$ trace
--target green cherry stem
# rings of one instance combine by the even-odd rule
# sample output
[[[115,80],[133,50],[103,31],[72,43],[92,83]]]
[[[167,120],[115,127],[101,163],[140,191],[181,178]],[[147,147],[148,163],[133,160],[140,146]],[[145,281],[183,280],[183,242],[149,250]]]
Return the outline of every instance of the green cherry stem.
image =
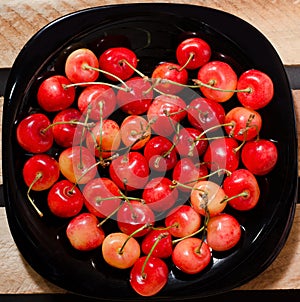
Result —
[[[41,172],[37,172],[35,177],[34,179],[30,185],[27,191],[27,197],[30,202],[36,211],[39,215],[41,217],[43,217],[43,213],[39,210],[34,201],[30,196],[30,191],[31,193],[32,188],[36,182],[42,178],[42,174]]]

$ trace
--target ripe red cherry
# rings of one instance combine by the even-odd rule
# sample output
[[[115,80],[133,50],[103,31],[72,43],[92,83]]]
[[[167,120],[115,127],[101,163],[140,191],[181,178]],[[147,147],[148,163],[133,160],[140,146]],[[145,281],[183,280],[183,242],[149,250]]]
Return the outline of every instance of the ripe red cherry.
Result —
[[[229,250],[235,246],[240,240],[242,232],[241,227],[239,223],[235,217],[229,214],[225,213],[222,213],[210,218],[207,225],[207,242],[210,247],[215,251],[219,251],[220,252]]]
[[[182,85],[186,85],[188,81],[188,72],[183,68],[177,64],[168,62],[165,62],[158,65],[154,70],[152,74],[152,81],[155,88],[164,93],[169,94],[176,94],[181,91],[185,87]],[[162,81],[166,80],[166,82]],[[176,84],[179,83],[180,85]]]
[[[139,229],[143,227],[143,229],[134,234],[133,237],[141,237],[147,234],[150,230],[149,226],[154,224],[155,220],[155,216],[153,212],[148,205],[136,200],[133,200],[129,202],[125,202],[117,212],[117,223],[120,230],[124,233],[128,235],[132,234]]]
[[[226,177],[223,183],[223,189],[226,195],[229,200],[227,203],[235,209],[242,211],[250,210],[255,207],[259,199],[260,193],[260,189],[257,181],[255,177],[249,170],[243,169],[238,169],[232,172],[230,176]],[[234,196],[238,196],[234,198]]]
[[[208,180],[199,180],[194,186],[191,192],[190,199],[191,205],[195,211],[203,216],[207,216],[212,217],[223,211],[225,209],[226,205],[225,199],[226,197],[224,190],[216,183],[212,181]]]
[[[99,84],[95,84],[86,87],[80,94],[77,101],[78,108],[84,116],[88,114],[88,118],[93,119],[91,120],[99,121],[101,117],[103,118],[107,118],[114,112],[117,102],[115,93],[112,88],[106,85]],[[102,103],[101,106],[102,106],[100,109],[100,102]]]
[[[148,182],[145,187],[142,194],[142,198],[149,207],[154,211],[158,212],[162,212],[170,209],[174,205],[177,200],[178,196],[178,190],[175,188],[171,188],[172,182],[171,180],[165,177],[155,177]]]
[[[229,136],[233,137],[238,140],[243,141],[247,141],[252,139],[256,137],[259,133],[262,126],[262,119],[260,114],[256,111],[243,107],[235,107],[227,113],[225,117],[224,124],[232,123],[232,125],[224,127],[226,132]]]
[[[200,67],[209,61],[211,56],[211,49],[208,43],[202,39],[196,37],[186,39],[180,43],[177,47],[176,52],[176,57],[178,62],[180,66],[185,66],[186,69],[196,69]]]
[[[110,215],[117,209],[121,202],[120,195],[120,190],[114,182],[108,178],[104,177],[98,177],[89,181],[84,187],[82,192],[85,199],[85,205],[88,210],[92,213],[98,217],[102,218],[106,217]]]
[[[57,144],[62,147],[67,148],[80,143],[81,139],[85,139],[85,136],[82,137],[83,131],[83,126],[75,123],[77,122],[81,122],[82,118],[80,111],[74,108],[67,108],[57,113],[53,120],[53,124],[52,129],[54,139]]]
[[[93,178],[94,178],[97,172],[97,168],[95,165],[96,161],[95,158],[88,149],[82,146],[74,146],[63,150],[60,154],[58,160],[61,173],[70,181],[77,184],[84,184]]]
[[[208,266],[210,262],[212,257],[211,255],[211,251],[209,247],[205,242],[198,238],[186,238],[178,243],[175,247],[172,256],[172,260],[176,267],[185,273],[190,274],[195,274],[200,272],[204,270]]]
[[[143,239],[141,244],[141,248],[144,254],[147,255],[151,252],[151,255],[155,257],[162,258],[167,258],[171,256],[172,254],[173,248],[172,237],[170,233],[166,228],[162,227],[161,228],[157,227],[156,228],[150,231]],[[151,251],[153,246],[156,242],[158,240],[159,240],[155,247],[153,251]],[[158,238],[163,237],[160,239]]]
[[[42,153],[48,151],[52,147],[53,143],[53,136],[52,129],[46,127],[49,127],[51,123],[49,119],[45,114],[39,113],[33,113],[21,120],[17,127],[16,133],[18,144],[25,150],[31,153]],[[47,128],[49,130],[44,130]]]
[[[146,113],[152,101],[153,96],[153,92],[150,82],[140,77],[133,77],[125,82],[126,86],[122,84],[121,88],[129,88],[131,91],[125,91],[120,89],[117,94],[117,102],[119,107],[126,113],[132,115],[140,115]]]
[[[158,258],[151,256],[148,259],[145,255],[136,261],[131,270],[130,275],[130,284],[137,293],[142,296],[152,296],[158,293],[166,285],[168,278],[169,271],[168,267],[164,261]],[[145,266],[144,264],[147,259]]]
[[[238,149],[238,143],[234,138],[224,137],[222,138],[218,138],[210,142],[210,143],[204,155],[204,162],[206,162],[208,166],[211,170],[215,171],[219,169],[225,169],[232,172],[238,168],[240,159],[240,152]]]
[[[152,129],[159,135],[165,136],[169,136],[173,134],[176,128],[178,123],[184,119],[186,115],[186,104],[184,100],[179,97],[174,98],[170,96],[160,95],[154,99],[149,108],[147,113],[147,117]]]
[[[148,180],[149,176],[149,167],[148,162],[145,158],[141,153],[132,151],[132,152],[127,153],[118,157],[112,161],[109,167],[109,173],[110,177],[116,184],[121,190],[131,191],[144,188],[144,187]]]
[[[98,226],[98,220],[96,216],[90,213],[81,213],[73,218],[69,223],[66,230],[66,235],[69,240],[71,245],[76,249],[82,251],[88,251],[93,250],[99,247],[102,243],[105,237],[104,232],[102,228]]]
[[[275,143],[269,140],[265,139],[258,139],[260,140],[249,141],[243,146],[241,154],[241,158],[243,163],[247,169],[256,175],[265,175],[272,171],[276,165],[278,158],[278,151]]]
[[[273,83],[270,77],[266,74],[260,71],[255,69],[251,69],[244,72],[239,78],[237,84],[237,89],[241,90],[250,88],[250,92],[237,92],[237,97],[241,104],[245,107],[250,108],[254,110],[257,110],[262,108],[269,104],[272,99],[274,94],[274,90]]]
[[[201,217],[191,206],[187,205],[181,205],[176,207],[170,211],[165,219],[165,226],[169,228],[170,234],[175,237],[184,237],[192,234],[197,231],[200,227],[201,223]]]
[[[90,49],[84,48],[80,48],[70,53],[66,60],[65,65],[65,73],[67,77],[71,82],[76,83],[89,82],[93,82],[97,79],[99,75],[99,70],[94,70],[99,67],[98,59],[94,53]],[[88,68],[90,67],[95,68],[95,69]]]
[[[123,47],[114,47],[106,50],[100,55],[99,60],[99,65],[100,69],[104,70],[104,76],[110,80],[114,81],[118,81],[117,77],[122,80],[126,80],[130,78],[135,72],[133,68],[137,68],[137,58],[135,53],[131,50],[127,48]],[[131,66],[125,63],[128,62]],[[115,75],[113,76],[109,74]]]
[[[213,127],[221,126],[224,122],[225,116],[225,112],[224,108],[221,104],[209,99],[200,97],[192,100],[187,109],[187,114],[188,120],[193,127],[202,131],[210,129],[210,133],[214,131]],[[215,128],[218,129],[220,128]]]
[[[151,169],[155,171],[165,172],[172,169],[176,165],[177,159],[177,154],[173,144],[168,138],[161,136],[154,136],[147,142],[144,148],[144,154],[145,158],[148,162]]]
[[[110,157],[116,153],[121,143],[120,129],[118,125],[114,120],[110,119],[106,119],[101,122],[97,122],[90,132],[87,133],[86,138],[86,145],[87,147],[93,155],[102,160]]]
[[[220,61],[210,61],[204,65],[200,68],[197,77],[200,81],[200,89],[204,96],[217,102],[224,102],[230,99],[235,92],[231,90],[236,90],[237,80],[237,76],[235,72],[230,65],[224,62]],[[208,85],[212,87],[212,88],[203,86],[201,83]],[[214,88],[220,89],[224,91],[211,89]],[[230,91],[225,91],[223,90],[230,90]]]
[[[53,112],[62,110],[67,108],[72,105],[75,99],[75,88],[71,87],[65,88],[64,86],[72,83],[65,77],[61,75],[54,75],[44,80],[41,84],[38,89],[37,95],[37,99],[39,106],[43,109],[48,112]]]
[[[79,188],[73,185],[74,184],[67,180],[60,180],[53,185],[49,191],[47,197],[47,203],[50,210],[53,214],[59,217],[66,218],[73,217],[77,215],[82,210],[84,203],[84,198]]]
[[[31,190],[38,191],[49,189],[58,179],[60,175],[59,166],[57,161],[52,157],[46,154],[35,154],[26,161],[23,168],[23,178],[27,186],[31,186]]]

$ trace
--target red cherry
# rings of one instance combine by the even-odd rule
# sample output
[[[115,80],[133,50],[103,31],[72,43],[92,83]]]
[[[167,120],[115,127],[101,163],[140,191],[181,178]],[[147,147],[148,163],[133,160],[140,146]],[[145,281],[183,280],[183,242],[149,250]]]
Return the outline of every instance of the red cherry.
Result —
[[[237,90],[251,89],[249,92],[237,92],[238,99],[243,106],[255,110],[261,109],[271,102],[274,94],[274,90],[273,83],[270,77],[266,74],[258,70],[252,69],[244,72],[239,78],[237,84]]]
[[[148,162],[145,158],[141,153],[132,151],[126,154],[120,156],[112,161],[109,167],[109,173],[110,177],[117,185],[120,189],[124,190],[131,191],[144,188],[144,187],[148,180],[149,176],[149,167]]]
[[[211,49],[208,43],[202,39],[196,37],[186,39],[180,43],[177,47],[176,52],[176,57],[179,65],[183,66],[187,69],[196,69],[200,67],[209,61],[211,56]]]
[[[235,246],[240,240],[241,236],[241,227],[239,223],[235,217],[229,214],[225,213],[222,213],[210,218],[207,225],[207,242],[210,247],[215,251],[219,251],[220,252],[229,250]]]
[[[170,209],[174,205],[177,200],[178,196],[178,190],[175,188],[171,188],[172,182],[171,180],[165,177],[155,177],[148,182],[145,187],[142,194],[142,198],[149,207],[154,211],[158,212],[162,212]]]
[[[254,174],[257,175],[265,175],[272,171],[276,165],[278,158],[278,151],[276,145],[272,141],[264,139],[258,139],[260,140],[250,141],[246,142],[242,149],[241,156],[242,161],[246,168]]]
[[[158,65],[154,70],[152,74],[152,81],[155,88],[164,93],[169,94],[176,94],[182,90],[188,81],[188,74],[186,70],[181,68],[178,64],[167,62],[165,62]],[[162,81],[166,80],[166,82]]]
[[[200,89],[204,96],[217,102],[224,102],[230,99],[234,93],[234,91],[231,91],[236,89],[237,81],[237,76],[235,72],[230,65],[224,62],[220,61],[210,61],[204,65],[200,68],[197,77],[199,81]],[[208,85],[212,87],[203,86],[205,85]],[[217,88],[218,90],[212,89]],[[200,85],[203,83],[204,85]]]
[[[252,139],[256,137],[259,133],[262,126],[262,119],[260,114],[254,110],[243,107],[235,107],[226,114],[224,122],[225,125],[232,123],[232,125],[224,127],[226,132],[229,136],[233,137],[238,140],[242,141],[246,140],[247,141]]]
[[[80,110],[82,114],[87,115],[88,112],[88,118],[93,119],[91,120],[99,121],[100,117],[105,118],[109,117],[114,111],[117,103],[116,98],[115,92],[109,86],[100,84],[95,84],[86,87],[80,94],[77,101],[78,105],[78,109]],[[100,109],[100,102],[102,103],[101,106],[102,106]]]
[[[114,47],[108,49],[101,54],[99,58],[99,67],[107,73],[104,73],[104,76],[110,80],[114,81],[118,81],[117,77],[122,80],[126,80],[130,78],[134,74],[134,70],[137,66],[137,58],[134,52],[128,48],[122,47]],[[108,74],[108,73],[113,74],[114,76]],[[127,61],[130,65],[126,64]]]
[[[169,271],[167,266],[165,262],[159,258],[154,257],[150,256],[148,259],[145,255],[137,260],[131,270],[130,275],[130,284],[137,293],[142,296],[152,296],[158,293],[166,285],[168,278]],[[145,265],[143,264],[147,261]]]
[[[152,170],[157,171],[164,172],[172,169],[176,165],[177,159],[177,154],[173,144],[168,138],[161,136],[154,136],[147,142],[144,148],[144,155],[149,164],[149,166]]]
[[[209,264],[212,258],[210,248],[205,242],[198,238],[186,238],[178,243],[175,247],[172,256],[172,260],[176,267],[185,273],[190,274],[196,274],[204,270]]]
[[[183,99],[179,97],[173,98],[169,96],[159,95],[154,99],[149,108],[147,113],[147,117],[152,129],[159,135],[165,136],[169,136],[173,134],[179,122],[185,118],[186,114],[186,104]]]
[[[204,155],[204,161],[211,170],[215,171],[221,169],[225,169],[232,172],[238,168],[240,159],[240,152],[238,149],[238,143],[234,138],[224,137],[222,138],[218,138],[210,142],[210,143]]]
[[[99,247],[102,243],[105,237],[104,231],[98,226],[98,222],[97,217],[90,213],[81,213],[73,218],[69,223],[66,230],[66,234],[72,246],[76,249],[82,251],[88,251],[93,250]]]
[[[43,109],[48,112],[53,112],[62,110],[67,108],[72,105],[75,99],[75,87],[64,87],[72,83],[65,77],[61,75],[54,75],[44,80],[41,84],[38,89],[37,95],[37,99],[39,106]]]
[[[140,115],[146,113],[152,101],[153,95],[153,91],[149,82],[144,79],[140,77],[133,77],[126,81],[126,86],[124,85],[120,86],[123,88],[129,88],[129,91],[125,91],[120,89],[117,94],[117,101],[120,108],[126,113],[132,115]]]
[[[48,151],[52,147],[53,143],[53,136],[52,129],[48,128],[51,123],[47,116],[41,113],[33,113],[21,120],[17,127],[16,133],[18,144],[25,150],[31,153],[42,153]],[[46,127],[48,130],[45,131]]]
[[[93,82],[97,79],[99,75],[99,71],[94,69],[99,68],[98,59],[94,53],[90,50],[86,48],[81,48],[72,52],[67,58],[65,64],[65,73],[67,77],[70,81],[74,83],[89,82]],[[88,67],[94,68],[92,69]]]
[[[223,189],[229,200],[227,203],[234,208],[238,210],[243,211],[249,210],[255,207],[259,199],[260,193],[260,189],[256,179],[254,175],[249,171],[245,169],[239,169],[232,172],[230,176],[226,177],[223,183]]]
[[[104,177],[98,177],[89,181],[84,187],[82,192],[85,199],[85,205],[88,210],[92,213],[98,217],[103,218],[108,216],[112,214],[119,206],[121,202],[120,195],[120,190],[114,182],[108,178]]]
[[[51,212],[58,217],[67,218],[75,216],[81,211],[84,204],[84,198],[79,188],[77,188],[74,184],[67,180],[62,180],[55,183],[48,192],[47,199],[48,206]]]

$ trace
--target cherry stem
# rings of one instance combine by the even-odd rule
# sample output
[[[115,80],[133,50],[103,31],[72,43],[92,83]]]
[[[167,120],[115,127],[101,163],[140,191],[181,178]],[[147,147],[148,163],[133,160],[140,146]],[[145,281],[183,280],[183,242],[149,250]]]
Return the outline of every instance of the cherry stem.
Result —
[[[109,219],[115,214],[117,213],[120,208],[121,208],[123,204],[121,202],[120,205],[114,210],[106,217],[99,223],[98,223],[97,227],[100,227]]]
[[[68,121],[62,121],[53,123],[46,127],[47,128],[42,129],[42,133],[44,134],[45,133],[51,128],[57,125],[63,125],[67,124],[80,126],[87,127],[85,128],[89,129],[95,126],[95,123],[93,122],[85,123],[87,122],[80,122],[77,120],[72,120]]]
[[[192,52],[189,54],[189,57],[183,66],[181,66],[178,70],[179,72],[183,70],[185,67],[186,69],[186,67],[190,62],[193,58],[195,54]]]
[[[245,197],[245,198],[249,197],[249,193],[246,189],[246,191],[244,191],[236,195],[230,197],[226,196],[220,203],[229,202],[231,200],[236,199],[234,198]]]
[[[42,172],[37,172],[35,177],[31,184],[30,185],[27,192],[27,197],[30,202],[36,211],[39,215],[41,217],[43,217],[43,213],[39,210],[34,201],[30,196],[30,191],[31,193],[32,188],[37,181],[41,179],[43,175]]]
[[[204,87],[214,90],[224,92],[241,92],[250,93],[252,92],[252,88],[250,87],[243,89],[238,90],[236,89],[225,89],[213,86],[214,85],[214,81],[212,80],[210,84],[206,84],[201,81],[198,79],[193,79],[193,82],[197,84],[196,86],[193,86],[193,88],[197,88]]]
[[[131,91],[131,88],[126,85],[122,80],[122,84],[123,82],[125,86],[125,88],[121,87],[117,85],[112,84],[105,82],[81,82],[69,84],[64,84],[62,85],[64,89],[67,89],[71,87],[85,86],[90,85],[105,85],[115,89],[122,90],[126,92]]]
[[[190,234],[183,237],[177,238],[179,239],[174,239],[172,242],[172,244],[175,244],[183,240],[194,236],[198,234],[204,230],[205,228],[204,224],[202,227],[193,233]]]
[[[136,230],[129,235],[126,239],[121,247],[118,252],[119,254],[123,254],[123,251],[128,241],[135,235],[144,230],[148,228],[151,228],[151,224],[146,223],[146,224]]]
[[[140,71],[130,64],[127,60],[123,59],[119,62],[121,63],[125,63],[127,65],[140,76],[144,79],[147,80],[149,80],[147,76],[145,75]]]
[[[143,279],[144,279],[148,276],[147,275],[144,271],[145,271],[145,268],[153,252],[158,244],[160,240],[168,236],[167,234],[163,233],[159,235],[158,236],[150,250],[145,260],[141,269],[141,274]]]

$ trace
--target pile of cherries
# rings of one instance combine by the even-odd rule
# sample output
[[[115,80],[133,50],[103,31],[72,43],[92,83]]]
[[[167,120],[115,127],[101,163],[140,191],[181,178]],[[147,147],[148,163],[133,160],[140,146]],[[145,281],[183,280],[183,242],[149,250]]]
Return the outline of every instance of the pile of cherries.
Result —
[[[211,59],[212,49],[205,40],[191,36],[177,45],[175,62],[163,62],[155,66],[151,75],[145,75],[138,69],[139,59],[131,49],[124,47],[111,47],[98,54],[87,48],[80,48],[72,51],[65,60],[64,73],[52,75],[42,81],[38,88],[36,98],[39,108],[18,122],[16,133],[17,141],[29,156],[24,164],[23,177],[28,189],[28,200],[40,216],[44,215],[39,206],[46,201],[49,213],[67,221],[66,236],[72,248],[85,252],[98,249],[105,262],[115,268],[129,271],[128,279],[133,289],[142,296],[152,296],[159,292],[168,282],[171,260],[174,268],[188,274],[198,274],[213,263],[213,252],[231,252],[241,240],[243,228],[237,218],[225,211],[229,206],[236,211],[248,211],[254,208],[259,201],[260,191],[256,176],[266,175],[275,167],[278,157],[276,145],[271,140],[259,136],[263,121],[258,110],[270,104],[275,90],[269,75],[255,69],[246,70],[239,76],[227,62]],[[222,103],[230,101],[235,98],[240,104],[226,111]],[[47,201],[31,197],[33,192],[47,191]],[[54,145],[59,151],[55,157],[50,153]],[[112,231],[104,226],[113,223],[115,227]],[[191,72],[198,76],[191,80]]]

